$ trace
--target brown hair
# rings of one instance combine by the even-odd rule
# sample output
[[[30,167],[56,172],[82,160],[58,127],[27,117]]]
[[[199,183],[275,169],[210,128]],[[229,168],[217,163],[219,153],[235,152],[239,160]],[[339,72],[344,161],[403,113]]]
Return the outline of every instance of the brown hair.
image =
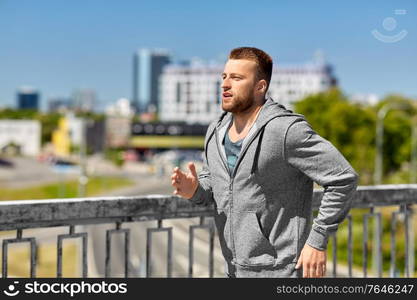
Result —
[[[253,61],[257,63],[258,67],[258,73],[257,75],[259,79],[265,79],[267,83],[267,89],[271,80],[273,63],[272,58],[265,52],[257,48],[251,47],[240,47],[238,48],[232,49],[229,55],[229,59],[244,59]]]

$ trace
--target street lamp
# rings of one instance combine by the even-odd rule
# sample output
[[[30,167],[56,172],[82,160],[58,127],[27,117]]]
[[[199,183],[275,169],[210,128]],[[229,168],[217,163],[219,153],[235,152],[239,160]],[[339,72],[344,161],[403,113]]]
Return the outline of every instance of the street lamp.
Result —
[[[374,180],[374,184],[382,184],[383,168],[383,143],[384,125],[383,121],[385,117],[389,110],[394,109],[408,109],[405,105],[397,103],[387,103],[381,107],[378,111],[377,115],[376,132],[376,148],[375,165]]]
[[[409,109],[404,104],[398,103],[387,103],[381,107],[378,111],[377,115],[376,132],[376,152],[375,161],[374,184],[378,185],[382,183],[383,169],[383,149],[384,119],[389,110],[394,109],[399,109],[404,110]],[[417,123],[417,116],[414,116],[412,124],[412,132],[411,143],[412,147],[411,152],[411,174],[410,178],[414,183],[415,177],[415,171],[417,164],[417,141],[417,128],[415,128]],[[378,247],[374,247],[373,255],[374,259],[374,266],[378,265],[377,263],[380,258],[379,254],[380,255]],[[374,231],[375,236],[379,238],[378,226],[375,226]],[[408,259],[414,267],[414,261],[413,257]],[[375,246],[379,244],[375,239]],[[374,207],[374,213],[378,210]],[[411,249],[413,249],[414,245],[413,244]]]
[[[88,182],[87,171],[86,173],[87,145],[87,122],[88,122],[85,118],[81,118],[81,142],[79,156],[80,154],[80,175],[78,179],[78,197],[85,197],[86,195],[86,186]]]

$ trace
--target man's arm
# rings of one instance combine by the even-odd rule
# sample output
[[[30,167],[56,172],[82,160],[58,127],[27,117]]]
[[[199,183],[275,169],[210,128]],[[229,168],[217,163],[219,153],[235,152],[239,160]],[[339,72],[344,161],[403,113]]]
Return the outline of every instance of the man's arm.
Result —
[[[358,180],[358,175],[339,151],[328,141],[317,134],[305,120],[296,120],[289,128],[286,135],[285,146],[285,156],[290,165],[298,169],[324,188],[324,192],[319,210],[318,215],[313,221],[312,228],[306,243],[315,249],[322,250],[326,250],[329,235],[333,233],[337,230],[338,226],[348,214],[351,202],[351,198],[356,189]]]
[[[186,174],[182,172],[177,168],[174,169],[174,173],[171,177],[172,181],[172,185],[176,188],[174,194],[181,196],[198,205],[209,205],[214,201],[213,196],[211,182],[211,177],[206,158],[206,157],[203,153],[203,162],[202,171],[197,175],[194,164],[190,162],[188,165],[190,172]],[[204,143],[205,146],[206,144],[215,123],[213,122],[208,128]]]
[[[206,158],[204,154],[203,155],[203,165],[202,170],[198,175],[198,181],[197,183],[198,185],[196,190],[192,197],[188,199],[190,201],[198,205],[208,205],[212,203],[214,201],[213,198],[211,183],[211,179],[210,172],[208,168]]]

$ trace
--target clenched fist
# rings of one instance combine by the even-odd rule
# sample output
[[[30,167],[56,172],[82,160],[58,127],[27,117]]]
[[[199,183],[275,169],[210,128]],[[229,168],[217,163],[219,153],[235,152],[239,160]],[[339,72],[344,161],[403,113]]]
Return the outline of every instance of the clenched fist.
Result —
[[[185,173],[180,170],[179,167],[175,167],[171,176],[171,180],[172,180],[171,184],[175,189],[173,194],[178,195],[184,198],[189,199],[193,196],[198,186],[198,176],[193,162],[189,162],[188,165],[189,172]]]

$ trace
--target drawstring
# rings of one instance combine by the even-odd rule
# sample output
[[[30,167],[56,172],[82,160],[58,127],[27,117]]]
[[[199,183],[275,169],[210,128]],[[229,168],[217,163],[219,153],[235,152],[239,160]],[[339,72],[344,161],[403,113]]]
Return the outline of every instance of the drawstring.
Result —
[[[223,111],[221,116],[220,116],[218,121],[214,128],[210,133],[208,139],[207,137],[207,141],[204,146],[205,158],[206,158],[207,166],[209,165],[208,160],[207,148],[210,141],[212,137],[216,131],[217,130],[217,126],[220,124],[227,113],[226,111]]]
[[[216,128],[213,130],[212,131],[209,136],[206,143],[205,144],[204,148],[205,156],[207,164],[208,167],[209,165],[208,160],[207,147],[211,139],[215,132]]]
[[[257,147],[256,149],[254,158],[250,174],[253,174],[255,171],[256,166],[258,165],[257,163],[261,146],[263,134],[264,132],[265,126],[263,126],[261,130],[260,135],[258,141]]]

